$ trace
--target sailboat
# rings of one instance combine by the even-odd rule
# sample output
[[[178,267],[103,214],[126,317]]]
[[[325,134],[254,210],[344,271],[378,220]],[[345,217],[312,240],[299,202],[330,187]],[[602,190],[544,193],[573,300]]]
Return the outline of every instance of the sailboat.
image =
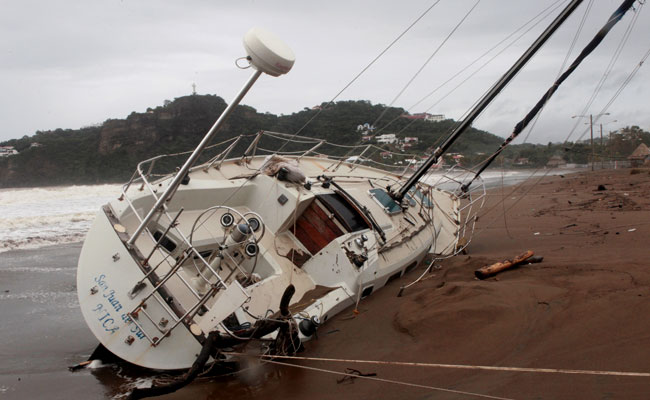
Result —
[[[257,341],[263,354],[295,354],[329,319],[416,267],[426,256],[453,257],[469,243],[476,212],[485,193],[478,175],[469,183],[457,180],[451,172],[434,180],[428,174],[444,153],[579,5],[581,0],[572,0],[520,58],[483,97],[432,155],[410,176],[385,166],[366,163],[368,146],[355,147],[359,153],[334,156],[323,151],[328,147],[340,150],[334,143],[295,134],[261,131],[252,135],[243,134],[213,146],[207,146],[235,108],[261,75],[280,76],[290,71],[296,58],[290,48],[272,33],[256,27],[244,36],[245,59],[254,70],[247,82],[178,170],[162,175],[155,173],[158,165],[168,165],[174,155],[163,155],[142,161],[118,198],[101,207],[83,245],[78,265],[77,286],[80,307],[88,326],[104,348],[124,361],[146,368],[161,370],[181,370],[228,360],[227,352]],[[621,16],[635,1],[626,0],[627,8],[617,11]],[[247,142],[244,153],[232,153]],[[275,149],[262,148],[263,143],[276,145]]]
[[[327,158],[317,151],[328,143],[310,138],[265,131],[255,134],[243,156],[231,157],[230,152],[242,137],[232,139],[225,149],[206,162],[193,166],[193,161],[238,101],[233,101],[177,174],[155,178],[151,172],[164,156],[142,161],[119,198],[102,207],[89,232],[80,256],[77,283],[81,309],[90,328],[104,346],[119,358],[148,369],[189,369],[210,333],[218,331],[225,348],[248,339],[277,335],[279,325],[292,327],[290,338],[296,348],[313,335],[320,324],[418,265],[427,254],[453,255],[464,227],[459,196],[423,182],[415,186],[398,202],[385,187],[401,185],[400,175],[356,162],[358,158]],[[250,62],[255,71],[241,92],[245,92],[262,73],[275,76],[288,72],[293,62],[293,53],[270,33],[257,28],[248,32],[244,40]],[[307,145],[306,150],[291,154],[255,155],[255,147],[267,137],[275,142]]]

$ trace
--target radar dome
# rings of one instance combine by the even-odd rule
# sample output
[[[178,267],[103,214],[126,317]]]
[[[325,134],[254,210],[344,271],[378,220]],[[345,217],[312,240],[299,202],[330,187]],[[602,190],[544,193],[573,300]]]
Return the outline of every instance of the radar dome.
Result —
[[[249,56],[251,65],[256,69],[272,76],[278,76],[289,72],[295,61],[295,56],[292,50],[274,34],[261,28],[252,28],[244,36],[243,43],[248,56]]]

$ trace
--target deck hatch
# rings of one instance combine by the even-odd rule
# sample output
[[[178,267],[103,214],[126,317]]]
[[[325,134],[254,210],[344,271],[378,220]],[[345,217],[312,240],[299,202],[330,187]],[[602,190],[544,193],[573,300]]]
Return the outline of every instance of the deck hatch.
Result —
[[[397,202],[395,202],[391,196],[383,189],[377,188],[371,189],[369,191],[370,196],[379,204],[381,205],[384,210],[387,214],[392,215],[396,214],[402,211],[402,209]]]
[[[349,232],[354,232],[369,229],[369,227],[365,220],[351,204],[336,193],[331,194],[324,194],[316,196],[323,204],[336,218],[345,228]]]

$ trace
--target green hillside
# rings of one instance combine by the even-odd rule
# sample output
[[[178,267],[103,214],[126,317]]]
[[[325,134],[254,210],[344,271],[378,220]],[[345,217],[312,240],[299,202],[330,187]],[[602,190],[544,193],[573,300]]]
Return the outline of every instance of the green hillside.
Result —
[[[20,154],[0,158],[0,187],[11,187],[124,182],[130,178],[138,162],[156,155],[175,153],[193,149],[227,105],[222,98],[212,95],[192,95],[178,98],[154,109],[149,109],[144,113],[133,113],[123,120],[109,119],[100,125],[74,130],[39,131],[32,136],[6,141],[0,145],[13,146]],[[379,134],[395,133],[399,137],[417,137],[420,141],[404,151],[423,155],[453,128],[455,122],[451,120],[432,122],[400,118],[406,112],[400,108],[390,108],[367,101],[342,101],[326,106],[325,104],[288,115],[277,116],[269,113],[260,113],[250,106],[239,106],[213,141],[218,142],[243,134],[252,134],[264,130],[293,134],[303,127],[321,108],[320,113],[300,134],[341,144],[361,144],[361,135],[357,130],[357,125],[374,122],[383,112],[380,127],[391,121]],[[465,154],[469,159],[477,153],[493,151],[502,140],[497,136],[471,128],[453,147],[450,151]],[[230,154],[239,155],[246,149],[243,143]],[[400,151],[395,145],[384,145],[387,150]],[[162,165],[170,169],[174,165]],[[283,150],[292,150],[291,145]]]

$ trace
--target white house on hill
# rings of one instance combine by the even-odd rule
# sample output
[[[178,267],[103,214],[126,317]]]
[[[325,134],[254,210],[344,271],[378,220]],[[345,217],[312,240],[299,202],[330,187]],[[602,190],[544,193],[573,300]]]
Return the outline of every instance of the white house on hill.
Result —
[[[382,135],[376,136],[375,138],[378,143],[388,144],[392,144],[397,143],[398,140],[395,134],[384,134]]]

